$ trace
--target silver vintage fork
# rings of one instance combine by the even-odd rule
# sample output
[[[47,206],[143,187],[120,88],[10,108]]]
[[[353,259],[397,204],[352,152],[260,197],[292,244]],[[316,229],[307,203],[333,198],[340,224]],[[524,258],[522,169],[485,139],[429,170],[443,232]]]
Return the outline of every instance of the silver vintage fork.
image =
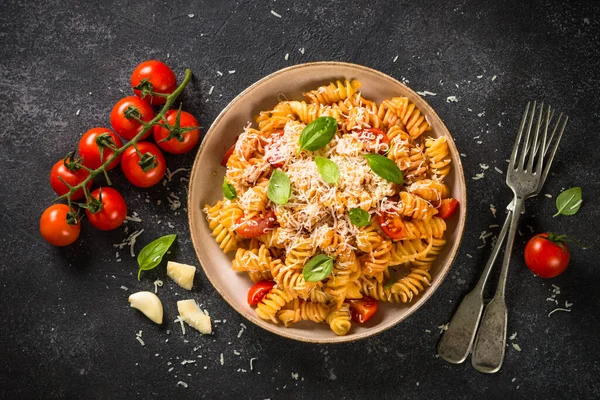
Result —
[[[466,295],[456,310],[449,324],[448,328],[443,334],[438,346],[438,354],[447,361],[453,363],[461,363],[467,358],[474,339],[484,306],[483,293],[490,272],[499,253],[500,248],[508,231],[512,217],[512,211],[514,204],[514,199],[507,208],[508,212],[503,226],[480,278],[474,289]],[[549,171],[568,120],[567,116],[563,119],[562,112],[556,122],[550,136],[542,150],[541,156],[545,157],[556,136],[556,140],[545,164],[539,184],[536,190],[531,196],[536,196],[541,190]],[[530,104],[528,104],[521,123],[520,132],[524,129]],[[552,112],[548,120],[553,120],[554,112]]]

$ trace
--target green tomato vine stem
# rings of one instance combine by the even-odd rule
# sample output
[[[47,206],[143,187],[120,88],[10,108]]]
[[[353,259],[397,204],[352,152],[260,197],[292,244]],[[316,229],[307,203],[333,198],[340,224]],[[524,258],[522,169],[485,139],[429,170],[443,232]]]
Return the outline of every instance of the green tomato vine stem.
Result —
[[[86,185],[99,174],[104,174],[110,186],[107,167],[126,150],[133,145],[139,154],[136,145],[149,130],[162,119],[166,120],[166,113],[187,85],[191,79],[192,73],[190,69],[186,69],[184,78],[178,87],[170,95],[161,95],[161,97],[166,97],[166,101],[162,109],[151,121],[147,122],[141,121],[143,128],[135,137],[121,147],[113,150],[113,154],[99,167],[93,170],[83,166],[89,173],[85,180],[74,186],[68,185],[70,191],[55,199],[55,202],[66,198],[70,207],[72,195],[80,189],[83,189],[87,200],[90,195]]]

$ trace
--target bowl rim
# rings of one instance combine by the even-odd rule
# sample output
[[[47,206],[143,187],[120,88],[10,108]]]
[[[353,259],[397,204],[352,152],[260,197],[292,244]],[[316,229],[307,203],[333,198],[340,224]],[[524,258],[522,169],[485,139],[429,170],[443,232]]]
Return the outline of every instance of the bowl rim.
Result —
[[[451,153],[459,155],[458,149],[450,132],[442,120],[424,98],[420,96],[408,86],[387,74],[369,67],[353,63],[337,61],[319,61],[293,65],[273,72],[255,82],[242,91],[225,106],[212,123],[203,138],[194,159],[188,184],[187,206],[188,210],[188,227],[195,253],[206,276],[213,287],[228,304],[238,313],[252,323],[278,336],[303,342],[323,344],[330,344],[349,343],[370,337],[381,333],[395,326],[406,319],[424,305],[437,290],[444,280],[455,261],[462,244],[467,216],[467,192],[465,176],[460,156],[453,160],[453,167],[458,170],[458,180],[454,183],[461,186],[463,195],[460,206],[461,210],[461,216],[456,227],[458,231],[457,243],[447,257],[447,266],[436,275],[436,279],[420,297],[416,304],[407,308],[405,314],[398,320],[369,329],[359,334],[350,336],[338,336],[334,335],[330,338],[309,338],[289,332],[285,333],[276,329],[277,325],[273,325],[266,321],[260,321],[248,315],[214,283],[210,273],[204,266],[204,261],[198,249],[197,238],[193,235],[194,215],[196,211],[203,212],[192,205],[192,186],[199,171],[199,160],[206,142],[206,138],[213,134],[213,129],[229,110],[249,92],[266,81],[276,76],[295,70],[318,66],[338,66],[358,69],[376,75],[393,83],[401,86],[415,97],[422,99],[426,110],[426,115],[430,118],[437,120],[443,129],[443,135],[450,139],[448,143]]]

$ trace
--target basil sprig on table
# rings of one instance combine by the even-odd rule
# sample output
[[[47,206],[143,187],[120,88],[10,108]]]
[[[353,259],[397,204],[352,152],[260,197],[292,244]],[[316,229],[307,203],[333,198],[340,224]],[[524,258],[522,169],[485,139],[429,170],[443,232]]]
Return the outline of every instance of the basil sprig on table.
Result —
[[[393,160],[378,154],[362,154],[367,160],[372,171],[379,176],[391,182],[399,184],[403,184],[403,175],[400,169]]]
[[[268,184],[267,195],[270,200],[277,204],[282,205],[287,203],[291,194],[291,183],[289,178],[286,173],[279,169],[276,169],[272,174]]]
[[[303,130],[299,139],[300,149],[303,150],[316,151],[327,145],[333,138],[337,130],[337,122],[335,118],[331,117],[320,117],[306,126]]]
[[[360,208],[353,208],[349,210],[349,216],[351,223],[355,225],[360,227],[369,225],[370,223],[370,214],[362,209]]]
[[[224,179],[222,186],[222,192],[225,198],[229,200],[233,200],[237,197],[237,193],[233,185],[227,182],[225,178]]]
[[[325,254],[320,254],[313,257],[305,264],[302,272],[304,277],[305,281],[310,282],[316,282],[321,281],[326,278],[332,273],[333,269],[333,259]]]
[[[582,191],[580,187],[574,187],[560,193],[556,200],[557,213],[553,217],[560,215],[566,215],[568,216],[576,214],[579,210],[582,202]]]
[[[318,171],[322,178],[326,183],[333,184],[337,184],[340,176],[340,172],[337,164],[329,159],[320,156],[316,156],[314,160],[317,166]]]
[[[159,265],[162,259],[176,238],[177,234],[170,234],[159,238],[150,243],[143,248],[138,255],[137,259],[139,267],[138,274],[138,280],[140,280],[140,276],[142,271],[150,270]]]

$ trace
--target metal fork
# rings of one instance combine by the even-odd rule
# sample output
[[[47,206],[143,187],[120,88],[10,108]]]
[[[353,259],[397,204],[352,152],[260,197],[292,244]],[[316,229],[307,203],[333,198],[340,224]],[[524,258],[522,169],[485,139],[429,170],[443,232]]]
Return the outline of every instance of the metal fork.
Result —
[[[499,253],[500,248],[508,231],[513,214],[514,200],[507,207],[508,211],[505,221],[480,278],[474,289],[466,295],[456,310],[446,330],[443,334],[438,346],[438,354],[447,361],[453,363],[462,363],[468,356],[474,339],[484,306],[483,293],[488,277]],[[530,197],[536,196],[541,190],[549,171],[568,120],[567,116],[563,119],[562,112],[556,122],[551,135],[542,149],[541,156],[545,157],[557,132],[559,132],[552,151],[545,164],[539,184],[536,190]],[[521,124],[520,133],[523,130],[530,104],[528,104]],[[552,121],[554,115],[553,111],[548,120]],[[562,126],[559,130],[562,120]]]

